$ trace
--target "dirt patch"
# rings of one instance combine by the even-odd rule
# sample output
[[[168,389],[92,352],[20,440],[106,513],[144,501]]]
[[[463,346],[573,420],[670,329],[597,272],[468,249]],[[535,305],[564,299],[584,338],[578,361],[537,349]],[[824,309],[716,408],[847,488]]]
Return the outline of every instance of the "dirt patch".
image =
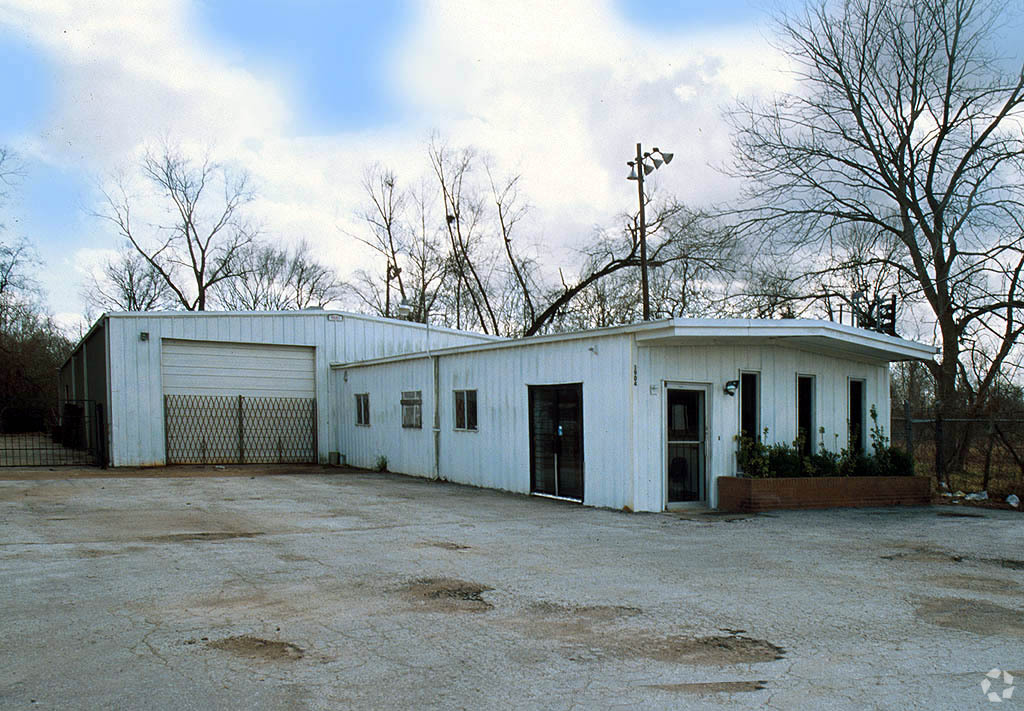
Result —
[[[675,635],[669,637],[644,640],[639,640],[634,644],[625,644],[618,650],[621,656],[645,658],[661,662],[708,666],[723,666],[767,662],[784,658],[785,649],[766,641],[737,635],[692,638]]]
[[[447,550],[457,551],[470,549],[470,546],[448,541],[427,541],[418,545],[428,547],[435,547]]]
[[[1012,580],[984,577],[980,577],[962,574],[953,574],[927,577],[926,580],[938,586],[954,589],[977,592],[1018,595],[1022,590],[1022,586]]]
[[[216,542],[242,538],[252,538],[264,535],[264,532],[231,532],[222,531],[218,532],[202,532],[171,534],[142,538],[145,542],[160,543]]]
[[[961,562],[965,560],[965,556],[934,548],[918,546],[906,546],[904,550],[900,550],[896,552],[880,556],[881,559],[888,560],[898,560],[910,562],[923,562],[936,563]]]
[[[305,653],[303,649],[296,645],[288,642],[270,640],[244,635],[206,642],[206,646],[215,649],[228,652],[249,659],[264,661],[293,661],[301,659]]]
[[[993,559],[989,562],[994,562],[1002,567],[1015,570],[1024,570],[1024,561],[1009,559]]]
[[[965,631],[984,636],[1024,636],[1024,613],[986,601],[957,598],[936,598],[922,601],[915,611],[916,616],[923,621],[937,626]]]
[[[570,605],[548,602],[539,602],[531,605],[528,609],[533,613],[546,616],[579,617],[592,621],[612,621],[624,617],[629,617],[641,614],[642,610],[636,607],[609,605],[586,605],[582,606]]]
[[[85,559],[93,559],[113,556],[130,554],[147,550],[147,548],[142,546],[128,546],[128,547],[111,550],[97,549],[83,549],[76,551],[77,557]]]
[[[483,612],[494,608],[491,604],[482,598],[482,593],[494,589],[480,584],[449,578],[423,578],[408,584],[403,591],[405,597],[416,604],[416,609],[445,612]]]
[[[940,517],[967,518],[987,518],[984,514],[965,511],[941,511],[936,514]]]
[[[700,695],[722,693],[751,692],[765,689],[767,682],[763,680],[756,681],[738,681],[670,684],[647,685],[650,688],[673,692],[696,694]]]

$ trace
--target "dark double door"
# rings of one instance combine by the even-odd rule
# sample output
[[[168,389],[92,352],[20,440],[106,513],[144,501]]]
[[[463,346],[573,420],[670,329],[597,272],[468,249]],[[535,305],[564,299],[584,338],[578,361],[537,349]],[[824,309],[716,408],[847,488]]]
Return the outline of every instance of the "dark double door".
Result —
[[[582,384],[565,384],[567,385],[529,386],[531,476],[531,492],[582,501],[584,493],[583,470],[582,393]]]

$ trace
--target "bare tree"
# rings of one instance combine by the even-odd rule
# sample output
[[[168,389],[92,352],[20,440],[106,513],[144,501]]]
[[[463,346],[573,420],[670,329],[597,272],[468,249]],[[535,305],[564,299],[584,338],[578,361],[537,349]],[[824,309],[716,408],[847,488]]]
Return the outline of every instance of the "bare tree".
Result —
[[[304,240],[290,250],[278,248],[272,245],[253,243],[241,251],[238,257],[238,277],[222,282],[215,292],[214,300],[219,307],[230,310],[291,310],[311,308],[324,308],[341,297],[343,286],[334,270],[319,263],[312,257],[310,245]]]
[[[652,216],[647,221],[648,267],[652,274],[656,302],[652,311],[661,317],[691,315],[700,315],[712,307],[712,292],[723,290],[731,272],[736,245],[734,232],[716,225],[703,213],[691,210],[681,203],[672,201],[665,204],[647,206]],[[572,326],[581,328],[638,321],[641,298],[633,269],[639,267],[639,214],[629,216],[620,234],[613,237],[600,231],[593,243],[586,248],[586,263],[579,277],[572,281],[563,280],[560,288],[550,291],[546,305],[526,328],[524,335],[532,335],[558,327],[563,312],[578,296],[598,287],[584,302],[593,304],[597,309],[593,317],[588,317],[578,310],[567,320]]]
[[[408,195],[397,186],[397,180],[393,171],[374,164],[365,171],[362,181],[363,188],[371,204],[359,215],[370,228],[370,238],[355,237],[385,258],[384,294],[382,307],[378,309],[383,316],[392,317],[391,283],[395,280],[401,301],[405,302],[407,297],[400,263],[405,252],[407,238],[403,221]],[[367,286],[374,285],[374,279],[365,273],[360,279]]]
[[[472,184],[470,178],[477,156],[472,149],[452,150],[435,136],[428,148],[431,164],[438,182],[445,216],[445,226],[449,240],[448,269],[455,284],[450,305],[455,311],[457,328],[476,326],[484,332],[497,334],[501,331],[493,303],[488,277],[493,268],[493,257],[487,254],[484,244],[484,200]],[[462,313],[467,305],[472,317],[464,323]]]
[[[214,287],[243,273],[239,258],[255,237],[255,230],[243,217],[244,208],[254,198],[247,173],[236,173],[208,159],[193,161],[175,149],[166,146],[160,153],[147,152],[141,163],[142,178],[150,189],[146,196],[131,195],[124,179],[112,190],[105,193],[106,209],[97,215],[114,224],[120,236],[126,239],[164,281],[180,305],[187,310],[205,310]],[[148,199],[163,203],[166,220],[154,223],[140,222],[135,219],[136,207]]]
[[[120,252],[115,258],[109,259],[89,274],[81,295],[88,307],[96,311],[153,311],[173,308],[176,301],[165,280],[151,264],[129,246],[129,251]]]
[[[829,237],[839,228],[856,223],[878,240],[871,251],[876,261],[898,273],[905,296],[918,299],[934,319],[942,357],[930,365],[941,415],[973,408],[998,376],[1024,327],[1019,311],[1024,304],[1021,279],[1024,262],[1024,145],[1020,124],[1024,102],[1024,65],[1005,73],[990,40],[1003,23],[1006,4],[981,0],[846,0],[837,4],[820,0],[799,15],[780,20],[782,46],[795,64],[799,90],[764,103],[745,103],[732,114],[736,152],[732,172],[749,180],[749,207],[737,213],[746,234],[772,239],[775,245],[813,244],[828,255]],[[966,342],[982,338],[993,346],[977,374],[967,374],[961,359]]]

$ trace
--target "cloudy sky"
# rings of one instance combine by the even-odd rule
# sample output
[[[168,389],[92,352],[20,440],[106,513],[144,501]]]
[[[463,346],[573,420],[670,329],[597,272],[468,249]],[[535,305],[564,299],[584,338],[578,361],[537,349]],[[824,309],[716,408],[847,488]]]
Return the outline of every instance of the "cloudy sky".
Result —
[[[85,268],[119,243],[109,226],[94,217],[105,180],[137,159],[144,147],[162,141],[208,148],[215,157],[250,170],[261,195],[255,210],[268,235],[284,244],[307,238],[320,258],[347,274],[368,257],[346,233],[356,232],[362,170],[375,161],[395,169],[400,180],[415,181],[426,170],[426,142],[434,130],[453,146],[472,146],[490,155],[500,170],[522,172],[522,189],[532,206],[525,237],[540,252],[571,260],[571,247],[635,203],[635,186],[624,178],[636,141],[676,152],[677,160],[656,174],[660,189],[697,206],[727,199],[736,188],[712,167],[728,157],[728,134],[720,114],[735,98],[786,87],[782,60],[768,45],[768,0],[675,1],[657,0],[459,1],[169,0],[0,0],[0,143],[17,151],[26,176],[2,210],[8,237],[23,235],[32,239],[46,265],[40,277],[59,320],[71,324],[84,309],[79,293]]]

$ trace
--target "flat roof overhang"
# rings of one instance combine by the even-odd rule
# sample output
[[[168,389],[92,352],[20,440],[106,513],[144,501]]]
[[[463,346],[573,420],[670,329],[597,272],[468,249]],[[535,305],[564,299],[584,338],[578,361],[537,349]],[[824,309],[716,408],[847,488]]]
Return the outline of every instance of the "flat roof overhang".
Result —
[[[819,353],[882,363],[913,360],[931,360],[939,350],[935,347],[868,330],[830,322],[800,319],[771,321],[736,319],[711,320],[697,319],[675,319],[662,323],[661,328],[649,328],[635,333],[637,346],[774,345]]]

